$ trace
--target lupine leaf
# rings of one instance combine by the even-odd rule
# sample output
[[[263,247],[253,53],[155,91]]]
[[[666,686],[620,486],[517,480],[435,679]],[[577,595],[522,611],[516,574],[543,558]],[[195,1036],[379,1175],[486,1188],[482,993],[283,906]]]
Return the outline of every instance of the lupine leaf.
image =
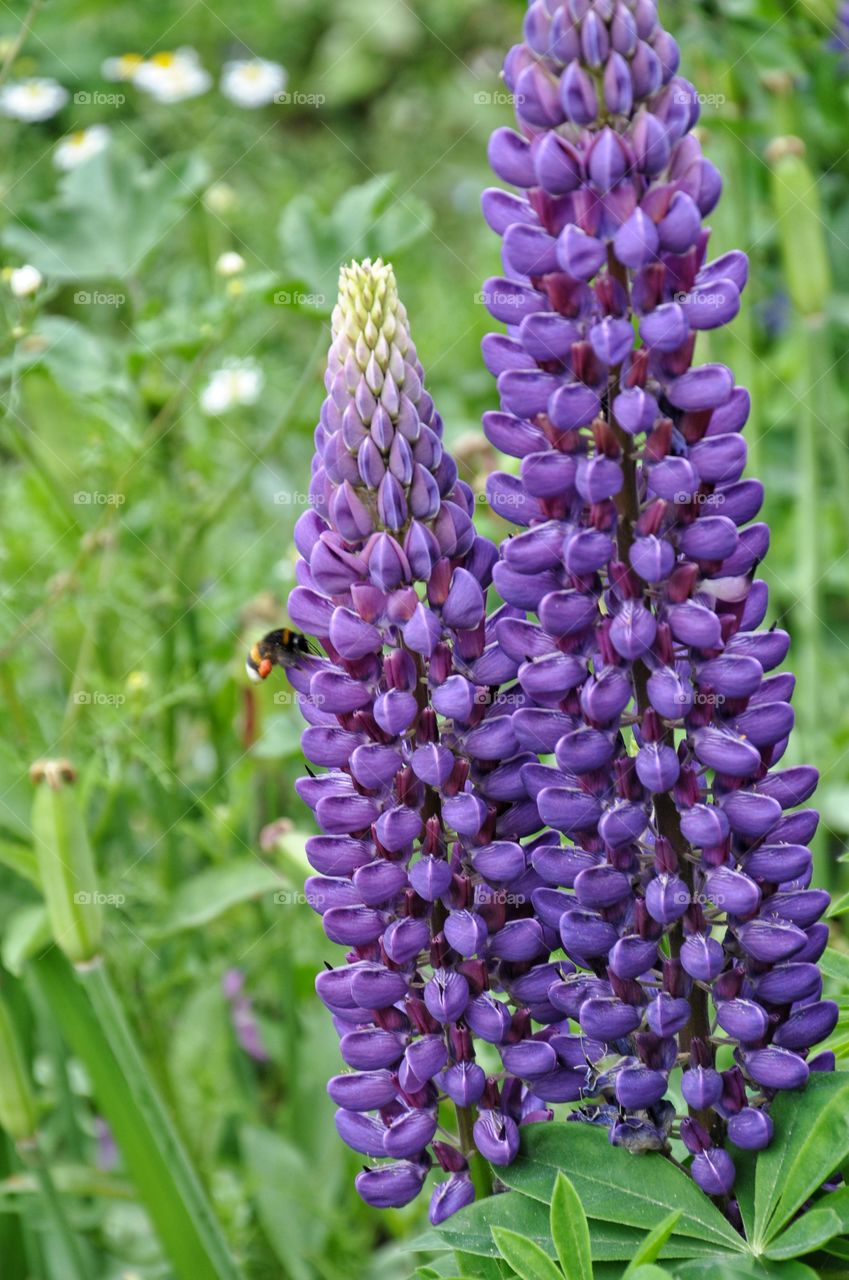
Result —
[[[675,1266],[675,1280],[820,1280],[817,1272],[807,1265],[795,1260],[781,1263],[771,1262],[754,1258],[721,1256],[710,1259],[689,1260]]]
[[[819,963],[824,976],[840,982],[849,986],[849,955],[832,947],[827,947]]]
[[[454,1215],[439,1227],[420,1235],[410,1247],[418,1250],[461,1249],[468,1253],[493,1258],[496,1254],[490,1227],[499,1225],[521,1230],[523,1234],[534,1240],[551,1256],[556,1256],[551,1238],[548,1206],[514,1191],[480,1200]],[[590,1220],[589,1224],[592,1259],[622,1262],[630,1260],[643,1241],[644,1231],[612,1221]],[[707,1252],[715,1253],[716,1248],[691,1239],[673,1237],[665,1251],[669,1256],[690,1256]]]
[[[673,1209],[682,1211],[674,1234],[709,1242],[716,1253],[717,1246],[737,1253],[745,1248],[743,1240],[696,1185],[684,1174],[658,1154],[648,1153],[636,1156],[609,1145],[605,1134],[591,1127],[574,1123],[546,1124],[524,1126],[522,1155],[510,1166],[499,1172],[501,1179],[514,1189],[549,1204],[558,1169],[571,1179],[588,1216],[645,1230],[658,1226]]]
[[[554,1257],[554,1248],[550,1238],[548,1208],[537,1201],[512,1192],[478,1201],[455,1214],[437,1228],[417,1238],[412,1247],[419,1249],[458,1249],[465,1253],[493,1258],[498,1255],[492,1237],[492,1227],[505,1226],[520,1231]]]
[[[555,1265],[535,1242],[512,1230],[497,1227],[492,1229],[493,1238],[501,1256],[507,1261],[521,1280],[561,1280],[560,1272]]]
[[[773,1102],[771,1112],[775,1125],[775,1138],[770,1147],[757,1159],[755,1185],[755,1214],[753,1248],[758,1251],[773,1240],[805,1200],[849,1154],[849,1073],[838,1072],[833,1074],[813,1072],[802,1094],[780,1094]]]
[[[822,1247],[837,1236],[849,1233],[849,1188],[829,1193],[812,1208],[795,1221],[772,1242],[765,1253],[770,1259],[781,1260],[799,1257]]]
[[[550,1222],[552,1237],[561,1267],[567,1280],[592,1280],[592,1267],[589,1230],[586,1215],[573,1185],[563,1172],[559,1172],[555,1181],[551,1204]]]
[[[676,1210],[671,1213],[649,1233],[635,1254],[623,1277],[634,1277],[638,1269],[643,1269],[646,1264],[654,1263],[672,1234],[681,1216],[681,1210]]]

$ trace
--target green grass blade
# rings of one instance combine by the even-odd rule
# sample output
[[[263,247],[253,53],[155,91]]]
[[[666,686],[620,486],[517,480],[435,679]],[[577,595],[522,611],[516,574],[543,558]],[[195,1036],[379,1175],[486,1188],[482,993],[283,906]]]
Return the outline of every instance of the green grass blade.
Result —
[[[90,1077],[97,1102],[106,1117],[164,1249],[181,1280],[241,1280],[201,1184],[144,1063],[134,1037],[104,967],[98,963],[79,978],[56,947],[33,961],[33,972],[72,1051],[82,1060]]]

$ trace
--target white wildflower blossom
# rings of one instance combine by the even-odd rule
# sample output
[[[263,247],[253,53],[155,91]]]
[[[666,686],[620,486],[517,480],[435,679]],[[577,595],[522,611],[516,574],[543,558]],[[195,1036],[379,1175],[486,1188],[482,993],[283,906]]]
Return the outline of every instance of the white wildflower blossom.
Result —
[[[65,171],[74,169],[102,151],[108,146],[110,139],[110,129],[104,125],[93,125],[86,129],[79,130],[66,136],[56,145],[53,155],[53,163],[59,169]]]
[[[223,277],[230,277],[241,273],[244,269],[246,265],[244,258],[237,251],[226,251],[220,255],[215,264],[215,270],[217,274]]]
[[[271,103],[284,90],[287,80],[287,73],[284,67],[278,63],[261,58],[228,61],[223,68],[220,84],[221,92],[236,105],[246,108],[258,108]]]
[[[251,361],[230,363],[214,371],[200,396],[200,406],[205,415],[218,416],[238,406],[255,404],[260,396],[264,383],[263,371]]]
[[[68,91],[54,79],[47,77],[34,77],[16,81],[11,81],[0,87],[0,113],[24,122],[39,122],[51,118],[65,105],[69,97]]]
[[[25,264],[20,267],[7,270],[4,274],[8,280],[10,290],[15,297],[28,297],[36,293],[44,281],[42,274],[34,265]]]
[[[108,58],[102,63],[101,72],[105,79],[114,82],[131,82],[145,59],[139,54],[133,53],[129,53]]]
[[[200,63],[196,51],[190,48],[182,48],[172,52],[157,53],[151,58],[142,62],[134,74],[133,83],[161,103],[172,104],[203,94],[211,87],[212,76]]]

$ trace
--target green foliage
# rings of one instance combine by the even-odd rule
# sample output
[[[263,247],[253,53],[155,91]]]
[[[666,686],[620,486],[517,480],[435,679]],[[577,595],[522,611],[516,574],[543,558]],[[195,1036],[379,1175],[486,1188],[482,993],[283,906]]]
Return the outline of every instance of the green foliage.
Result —
[[[0,1141],[0,1251],[4,1280],[71,1280],[75,1240],[86,1280],[162,1280],[229,1254],[245,1280],[398,1280],[400,1244],[422,1231],[427,1194],[397,1215],[366,1210],[351,1185],[360,1160],[337,1140],[324,1081],[340,1067],[336,1034],[313,997],[315,971],[339,958],[299,895],[307,814],[291,785],[300,772],[299,719],[284,681],[255,690],[243,675],[245,645],[280,620],[294,573],[292,526],[302,510],[338,261],[362,253],[392,255],[449,443],[463,443],[461,473],[479,493],[495,461],[479,435],[480,413],[495,403],[478,345],[490,322],[477,298],[484,277],[501,271],[496,243],[479,218],[488,131],[511,118],[496,96],[500,60],[521,29],[519,0],[295,0],[284,6],[104,5],[72,0],[41,8],[8,73],[56,75],[73,95],[60,116],[31,126],[0,118],[3,266],[33,262],[46,277],[36,296],[18,299],[0,279],[3,541],[0,550],[0,704],[4,725],[0,819],[1,984],[32,1076],[55,1195],[10,1146]],[[700,358],[726,360],[753,392],[749,466],[768,486],[763,515],[772,527],[770,617],[792,630],[800,728],[786,762],[810,754],[824,774],[817,874],[838,889],[823,976],[842,1013],[829,1047],[849,1057],[849,953],[844,942],[846,865],[836,862],[849,834],[849,573],[846,499],[849,174],[844,154],[849,85],[840,57],[823,49],[835,5],[828,0],[788,6],[777,0],[668,0],[662,14],[683,48],[683,71],[703,95],[704,148],[726,174],[726,195],[713,216],[712,254],[743,244],[753,261],[742,314],[727,334],[699,336]],[[425,1237],[421,1276],[505,1280],[512,1272],[495,1247],[493,1227],[525,1237],[554,1265],[582,1221],[576,1209],[552,1231],[549,1200],[563,1171],[587,1214],[595,1280],[659,1279],[651,1267],[687,1280],[804,1280],[849,1266],[843,1196],[817,1192],[810,1129],[821,1161],[841,1163],[842,1125],[806,1114],[797,1127],[794,1096],[776,1107],[800,1141],[785,1164],[741,1160],[738,1190],[748,1223],[758,1220],[763,1256],[720,1254],[737,1243],[716,1209],[660,1157],[630,1158],[582,1128],[526,1141],[565,1145],[532,1175],[526,1162],[504,1175],[516,1189],[478,1203]],[[58,957],[38,959],[50,937],[32,834],[29,765],[46,755],[67,755],[79,772],[79,803],[103,891],[104,953],[144,1070],[129,1086],[87,993]],[[101,76],[104,57],[191,44],[212,71],[245,48],[286,63],[291,90],[325,99],[242,111],[216,91],[169,106]],[[266,377],[259,401],[210,417],[198,403],[211,373],[231,359],[253,359]],[[50,159],[62,135],[101,122],[111,127],[109,148],[63,176]],[[221,978],[239,969],[263,1053],[254,1060],[240,1042]],[[803,138],[807,185],[761,160],[776,134]],[[180,1160],[163,1159],[144,1104],[151,1089],[179,1137]],[[6,6],[0,24],[5,54],[27,6]],[[246,268],[230,279],[214,270],[220,253],[238,250]],[[825,317],[812,337],[800,315],[828,293]],[[506,528],[480,505],[482,524],[498,539]],[[803,610],[805,575],[815,561],[817,587]],[[814,1209],[798,1217],[799,1196],[814,1195]],[[796,464],[801,422],[809,449]],[[120,1149],[110,1154],[104,1116]]]

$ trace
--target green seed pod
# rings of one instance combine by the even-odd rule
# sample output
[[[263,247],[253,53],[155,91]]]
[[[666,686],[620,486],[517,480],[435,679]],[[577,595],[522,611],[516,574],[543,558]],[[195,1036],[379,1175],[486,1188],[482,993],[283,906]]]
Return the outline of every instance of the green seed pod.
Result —
[[[796,137],[783,137],[772,140],[765,154],[772,167],[772,201],[787,287],[793,305],[802,316],[815,317],[823,312],[832,290],[830,265],[817,185],[804,157],[804,144]]]
[[[0,997],[0,1126],[16,1143],[33,1139],[37,1128],[37,1111],[28,1071],[12,1017],[5,1001]]]
[[[73,786],[75,774],[67,760],[37,762],[30,770],[31,779],[36,785],[32,816],[32,829],[40,877],[53,937],[71,962],[78,965],[92,961],[99,954],[102,932],[102,911],[93,856],[83,818]]]

